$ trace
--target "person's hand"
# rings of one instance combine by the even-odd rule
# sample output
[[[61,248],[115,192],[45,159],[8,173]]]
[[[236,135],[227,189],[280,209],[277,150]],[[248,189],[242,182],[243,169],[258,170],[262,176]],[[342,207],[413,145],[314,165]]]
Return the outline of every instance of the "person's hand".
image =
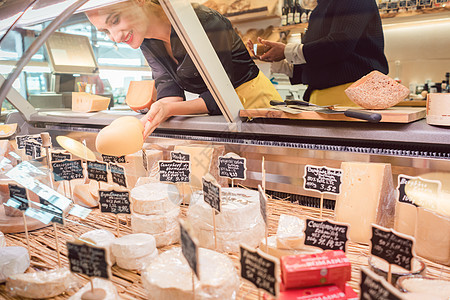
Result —
[[[285,59],[284,51],[285,49],[285,44],[278,42],[274,42],[266,40],[264,40],[258,37],[258,42],[266,46],[267,50],[267,52],[259,57],[260,60],[270,62],[276,62]]]
[[[257,55],[254,51],[254,45],[255,45],[252,40],[249,39],[247,42],[247,46],[250,51],[254,57],[255,57],[261,60],[261,56]],[[268,51],[270,48],[270,46],[266,44],[262,44],[264,45],[264,52]],[[258,37],[258,42],[264,41],[262,39]]]
[[[255,53],[254,52],[254,44],[252,40],[250,39],[248,39],[247,44],[247,46],[250,51],[253,55],[253,56],[257,57]]]
[[[169,109],[170,103],[162,101],[157,101],[151,105],[150,109],[145,116],[141,118],[141,122],[143,123],[144,127],[143,135],[145,140],[160,124],[170,117]]]

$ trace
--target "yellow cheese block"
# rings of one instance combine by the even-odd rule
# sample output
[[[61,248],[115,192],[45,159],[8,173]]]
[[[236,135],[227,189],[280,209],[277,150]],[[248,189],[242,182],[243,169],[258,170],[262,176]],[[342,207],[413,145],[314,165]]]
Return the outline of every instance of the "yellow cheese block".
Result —
[[[72,111],[83,112],[94,112],[104,110],[106,110],[108,107],[111,99],[110,98],[92,94],[84,92],[72,92]]]
[[[135,111],[139,113],[147,113],[150,107],[156,100],[156,89],[154,80],[145,80],[143,81],[131,81],[128,90],[127,95],[125,100],[129,107]]]
[[[80,184],[73,187],[73,200],[75,203],[85,207],[91,208],[96,207],[98,206],[98,202],[93,196],[90,191],[89,184]]]
[[[407,235],[414,236],[416,226],[417,222],[417,207],[412,204],[397,202],[396,205],[395,216],[394,229],[399,232]]]
[[[345,222],[350,224],[349,237],[353,242],[368,243],[371,237],[371,224],[374,223],[386,227],[394,227],[395,203],[395,196],[391,168],[391,164],[377,163],[344,162],[340,165],[343,171],[341,191],[337,198],[336,205],[336,220],[340,222]]]
[[[128,186],[130,189],[136,186],[137,181],[141,178],[145,177],[153,171],[154,176],[158,171],[158,161],[163,159],[163,155],[162,151],[153,149],[145,149],[145,162],[142,150],[139,150],[138,152],[125,156],[126,163],[120,163],[125,169],[127,176],[128,182]],[[147,170],[144,168],[147,167]]]

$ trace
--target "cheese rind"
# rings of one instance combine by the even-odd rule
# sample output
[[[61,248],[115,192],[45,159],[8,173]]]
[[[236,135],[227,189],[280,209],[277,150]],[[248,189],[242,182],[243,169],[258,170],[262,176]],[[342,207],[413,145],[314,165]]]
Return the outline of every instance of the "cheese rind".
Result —
[[[64,292],[76,284],[74,277],[69,269],[56,269],[54,270],[42,271],[34,273],[28,273],[12,275],[7,279],[6,288],[8,290],[13,294],[17,296],[36,299],[40,299],[54,297]]]
[[[395,216],[394,229],[399,232],[412,236],[414,236],[417,222],[417,207],[412,204],[407,203],[397,202],[396,205]]]
[[[157,94],[154,80],[144,80],[142,81],[130,81],[125,101],[131,109],[139,113],[147,113],[150,107],[156,100],[156,96]]]
[[[132,189],[130,194],[132,205],[132,209],[135,213],[151,215],[152,214],[163,214],[177,208],[180,200],[180,195],[175,185],[162,183],[150,183],[148,184],[138,186]]]
[[[111,246],[113,242],[114,242],[116,238],[113,233],[103,229],[96,229],[98,230],[93,230],[85,233],[80,236],[80,239],[84,240],[100,247],[104,247],[109,253],[110,263],[113,266],[116,260],[114,255],[112,255]]]
[[[173,229],[178,226],[178,219],[180,212],[180,208],[178,207],[164,214],[156,215],[146,215],[134,213],[131,214],[131,227],[134,232],[139,232],[151,234],[159,234]]]
[[[112,252],[116,257],[116,262],[119,257],[132,258],[136,258],[145,256],[150,254],[154,252],[156,248],[156,244],[155,239],[152,235],[141,233],[134,233],[117,238],[111,245]]]
[[[141,270],[146,268],[158,255],[158,251],[156,248],[155,251],[152,253],[148,255],[141,257],[138,258],[120,257],[117,258],[117,264],[120,268],[128,270]]]
[[[0,248],[0,283],[4,282],[9,276],[23,273],[27,270],[30,265],[30,260],[28,252],[26,248],[13,246],[9,247]]]
[[[371,237],[371,224],[374,223],[386,227],[393,227],[394,223],[395,207],[396,199],[390,164],[376,163],[344,162],[340,165],[343,172],[341,189],[341,193],[337,196],[336,205],[336,221],[350,223],[349,236],[353,242],[368,243]]]
[[[117,300],[121,299],[114,284],[110,281],[105,279],[95,277],[90,279],[92,280],[95,289],[100,289],[104,290],[106,294],[104,298],[101,300]],[[72,295],[69,299],[70,300],[81,300],[84,293],[87,292],[91,290],[91,284],[89,281],[87,284],[83,286],[80,290],[78,290],[76,294]]]
[[[165,252],[158,256],[142,274],[141,279],[150,300],[151,299],[166,300],[191,299],[193,295],[192,293],[191,270],[181,251],[181,247],[176,247]],[[200,282],[194,275],[194,282],[196,299],[236,299],[239,288],[239,277],[232,261],[226,255],[203,248],[199,248],[198,257],[198,265],[200,277]]]

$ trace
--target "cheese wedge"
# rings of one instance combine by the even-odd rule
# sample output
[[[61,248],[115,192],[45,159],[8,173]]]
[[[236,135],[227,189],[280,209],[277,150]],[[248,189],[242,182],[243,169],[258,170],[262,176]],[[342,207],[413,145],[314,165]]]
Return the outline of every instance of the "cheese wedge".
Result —
[[[139,113],[143,114],[147,113],[150,107],[156,100],[156,89],[154,80],[145,80],[141,81],[131,81],[128,89],[125,101],[131,109]]]
[[[111,281],[104,279],[95,277],[91,278],[95,289],[100,289],[104,290],[105,294],[105,297],[101,300],[120,300],[121,298],[119,295],[115,286]],[[90,291],[91,289],[91,283],[89,282],[81,288],[78,292],[70,297],[69,300],[82,300],[82,297],[84,293]]]
[[[166,213],[158,215],[147,215],[132,213],[131,218],[131,227],[133,232],[137,232],[151,234],[157,234],[165,232],[173,229],[178,226],[178,218],[180,214],[180,208],[178,207]]]
[[[324,251],[323,250],[319,248],[310,247],[306,247],[302,249],[281,249],[277,247],[277,236],[270,236],[267,240],[268,247],[266,247],[265,237],[260,241],[259,248],[264,252],[270,255],[280,258],[287,255],[308,254],[320,253]]]
[[[399,232],[407,235],[414,236],[417,222],[417,207],[412,204],[406,203],[398,202],[396,203],[395,218],[394,229]]]
[[[78,184],[73,187],[73,200],[76,204],[89,208],[97,207],[99,203],[98,202],[93,196],[90,189],[90,184]]]
[[[138,186],[132,189],[130,195],[132,206],[132,210],[136,213],[149,215],[152,214],[164,214],[178,207],[180,200],[180,196],[176,186],[172,184],[161,183],[151,183]]]
[[[158,251],[156,248],[151,254],[141,257],[138,258],[120,257],[117,258],[117,264],[120,268],[128,270],[142,270],[146,268],[158,255]]]
[[[94,112],[108,109],[109,104],[111,100],[110,98],[92,94],[84,92],[72,92],[72,111],[83,112]]]
[[[113,242],[114,242],[116,238],[112,232],[102,229],[98,229],[96,230],[92,230],[85,233],[80,236],[80,238],[84,241],[89,242],[100,247],[104,247],[109,253],[110,262],[111,266],[114,265],[114,264],[116,260],[114,255],[112,255],[111,246]]]
[[[304,247],[305,236],[304,232],[306,225],[304,220],[297,217],[296,216],[281,214],[279,219],[276,237],[277,241],[277,248],[282,249],[300,249]]]
[[[103,182],[99,182],[92,180],[90,180],[89,183],[89,192],[90,192],[92,197],[97,201],[99,200],[99,187],[103,190],[107,190],[113,187],[111,186],[113,185]]]
[[[11,247],[6,247],[0,248],[0,283],[5,282],[8,277],[12,275],[24,273],[30,265],[30,261],[29,254],[26,248],[13,246]]]
[[[391,169],[390,164],[378,163],[344,162],[340,165],[343,172],[341,189],[341,193],[337,196],[336,205],[336,221],[350,223],[349,236],[353,242],[368,243],[371,237],[371,224],[374,223],[386,227],[394,227],[395,205],[396,201]]]
[[[163,155],[162,151],[153,149],[145,149],[145,162],[142,150],[139,150],[138,152],[125,156],[126,162],[119,164],[124,167],[126,172],[129,185],[130,189],[131,188],[135,187],[137,182],[140,178],[148,176],[154,169],[158,170],[158,161],[163,159]]]
[[[126,235],[116,239],[111,246],[112,253],[116,258],[116,263],[119,258],[137,258],[146,256],[152,254],[156,249],[156,244],[155,239],[152,235],[141,233],[132,234]]]

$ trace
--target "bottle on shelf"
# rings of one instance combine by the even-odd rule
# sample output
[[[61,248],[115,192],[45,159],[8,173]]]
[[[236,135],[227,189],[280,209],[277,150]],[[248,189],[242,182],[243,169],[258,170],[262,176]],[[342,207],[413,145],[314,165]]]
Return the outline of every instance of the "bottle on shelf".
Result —
[[[293,0],[288,0],[288,6],[289,8],[288,12],[287,23],[288,25],[292,25],[295,24],[294,21],[294,12],[295,8],[293,2]]]
[[[295,0],[294,11],[294,23],[296,24],[300,24],[301,22],[302,7],[301,6],[299,2],[299,0]]]
[[[309,10],[304,9],[302,12],[301,17],[301,23],[308,23],[308,18]]]
[[[284,3],[282,9],[281,22],[281,26],[285,26],[287,25],[288,11],[289,7],[288,6],[288,0],[284,0]]]

